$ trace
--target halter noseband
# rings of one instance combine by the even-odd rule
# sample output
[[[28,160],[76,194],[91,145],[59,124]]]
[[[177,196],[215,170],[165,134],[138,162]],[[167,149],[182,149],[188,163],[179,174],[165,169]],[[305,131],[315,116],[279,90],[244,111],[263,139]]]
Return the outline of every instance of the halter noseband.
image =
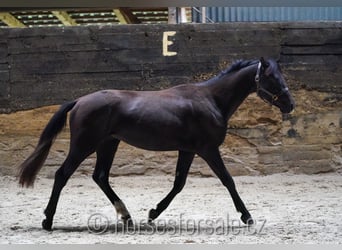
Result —
[[[273,105],[275,101],[277,101],[281,95],[282,95],[288,92],[288,88],[287,87],[283,88],[282,89],[279,94],[274,94],[270,92],[264,88],[260,85],[260,78],[262,63],[259,61],[255,78],[256,85],[257,89],[256,92],[259,97],[267,103],[268,103],[271,105]],[[271,99],[271,101],[268,100],[260,95],[260,92],[262,92],[269,96]]]

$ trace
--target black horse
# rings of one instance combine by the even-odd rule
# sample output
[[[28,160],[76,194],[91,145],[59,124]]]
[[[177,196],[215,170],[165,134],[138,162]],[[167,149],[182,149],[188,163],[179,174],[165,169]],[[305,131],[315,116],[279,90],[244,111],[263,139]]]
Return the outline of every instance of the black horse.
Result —
[[[143,149],[159,151],[175,150],[179,152],[176,170],[174,185],[169,194],[157,205],[156,209],[151,209],[149,213],[149,221],[154,220],[165,210],[173,199],[182,189],[185,184],[189,169],[195,154],[203,158],[228,190],[238,211],[242,213],[241,220],[247,224],[253,224],[252,217],[246,208],[237,191],[233,180],[226,168],[220,155],[219,146],[223,143],[227,130],[227,123],[229,119],[239,106],[250,93],[255,92],[265,101],[278,107],[282,113],[290,113],[294,108],[294,101],[286,85],[278,64],[274,61],[261,59],[256,61],[239,61],[215,77],[207,81],[191,84],[186,84],[159,91],[147,91],[103,90],[79,98],[73,101],[63,104],[50,120],[41,135],[37,146],[34,151],[20,166],[19,182],[23,186],[32,186],[36,176],[46,159],[52,144],[58,133],[64,128],[69,110],[70,112],[70,149],[66,159],[60,168],[56,171],[54,184],[51,196],[45,212],[46,218],[42,224],[44,229],[51,230],[54,216],[61,191],[82,161],[96,151],[97,157],[93,178],[106,195],[125,221],[130,221],[131,217],[124,204],[109,185],[108,177],[117,148],[121,140],[129,144]]]

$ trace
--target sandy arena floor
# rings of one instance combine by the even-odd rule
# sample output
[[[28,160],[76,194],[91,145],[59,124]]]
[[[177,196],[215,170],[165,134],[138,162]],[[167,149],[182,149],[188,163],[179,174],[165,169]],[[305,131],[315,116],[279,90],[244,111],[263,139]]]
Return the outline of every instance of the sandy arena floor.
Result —
[[[23,189],[19,187],[14,177],[0,176],[1,203],[0,208],[0,243],[167,243],[342,243],[342,176],[337,174],[314,175],[316,176],[279,174],[265,177],[235,177],[236,184],[241,196],[256,221],[255,227],[245,227],[239,220],[240,215],[235,210],[231,199],[227,191],[216,178],[202,178],[190,176],[184,189],[175,199],[168,209],[159,217],[154,226],[146,224],[147,214],[167,193],[172,188],[173,176],[148,176],[114,177],[110,178],[112,186],[125,203],[135,222],[135,227],[125,230],[116,216],[115,210],[102,192],[88,176],[72,177],[63,191],[55,218],[52,232],[44,231],[41,227],[44,209],[47,203],[53,183],[52,179],[38,178],[33,189]]]

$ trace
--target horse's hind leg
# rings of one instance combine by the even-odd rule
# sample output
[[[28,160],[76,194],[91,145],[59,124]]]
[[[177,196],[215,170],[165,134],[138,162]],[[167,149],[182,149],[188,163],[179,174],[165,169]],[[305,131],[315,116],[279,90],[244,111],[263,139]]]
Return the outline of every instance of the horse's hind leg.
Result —
[[[149,222],[150,222],[157,218],[169,205],[174,198],[183,188],[186,182],[186,179],[192,162],[195,154],[190,152],[179,151],[178,161],[177,162],[176,173],[174,183],[174,185],[172,189],[166,197],[158,204],[156,209],[151,209],[149,213]]]
[[[46,219],[42,223],[42,227],[46,230],[51,230],[54,215],[56,211],[57,204],[62,190],[65,185],[70,177],[75,171],[80,164],[86,157],[93,152],[86,151],[81,151],[78,149],[73,150],[71,147],[68,155],[66,159],[60,168],[56,171],[55,175],[55,179],[53,188],[49,202],[44,212]]]
[[[95,168],[93,175],[94,180],[106,195],[111,202],[114,206],[116,208],[117,214],[121,214],[122,218],[125,223],[131,223],[131,217],[124,204],[111,187],[108,180],[109,176],[110,168],[111,168],[115,153],[117,150],[118,145],[120,141],[114,138],[109,137],[100,144],[96,151],[97,155],[97,160]]]

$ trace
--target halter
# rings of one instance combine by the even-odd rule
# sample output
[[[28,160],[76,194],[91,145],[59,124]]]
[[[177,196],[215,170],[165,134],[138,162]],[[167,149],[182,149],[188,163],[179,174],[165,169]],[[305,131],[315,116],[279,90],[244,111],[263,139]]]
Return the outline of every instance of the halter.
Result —
[[[279,94],[274,94],[270,92],[264,88],[260,85],[260,76],[262,64],[260,61],[258,64],[257,72],[255,78],[255,80],[257,88],[256,92],[259,97],[267,103],[271,105],[272,105],[278,100],[280,96],[288,92],[288,88],[287,87],[283,88],[282,89]],[[271,99],[271,101],[268,100],[260,95],[260,92],[262,92],[269,96]]]

